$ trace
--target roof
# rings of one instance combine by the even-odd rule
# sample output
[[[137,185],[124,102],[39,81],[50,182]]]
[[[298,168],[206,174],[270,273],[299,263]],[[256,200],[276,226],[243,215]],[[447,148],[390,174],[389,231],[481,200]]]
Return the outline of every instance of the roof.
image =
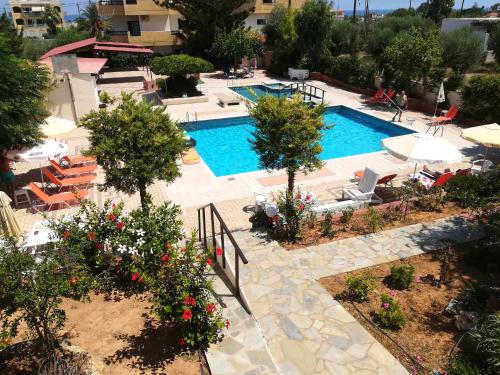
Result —
[[[72,43],[57,47],[50,50],[43,55],[42,55],[40,59],[42,60],[56,55],[65,53],[69,52],[85,47],[92,45],[96,43],[96,38],[94,37],[95,38],[91,38]]]
[[[142,47],[140,48],[134,47],[136,48],[129,48],[116,46],[96,45],[95,45],[93,50],[104,51],[122,52],[127,53],[138,53],[153,54],[153,51],[150,49]]]
[[[119,42],[112,42],[104,41],[106,42],[98,41],[97,40],[96,45],[116,46],[125,46],[132,47],[143,48],[144,46],[140,44],[136,44]]]
[[[91,58],[77,57],[77,62],[79,70],[79,73],[83,73],[98,74],[105,64],[108,58]],[[47,58],[40,61],[45,64],[52,70],[52,62],[50,58]]]

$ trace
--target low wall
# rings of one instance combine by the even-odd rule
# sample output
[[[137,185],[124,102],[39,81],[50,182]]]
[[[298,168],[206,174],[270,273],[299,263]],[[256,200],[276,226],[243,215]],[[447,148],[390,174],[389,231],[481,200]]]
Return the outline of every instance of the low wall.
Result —
[[[201,103],[208,102],[209,100],[208,96],[204,95],[199,96],[182,98],[175,98],[163,99],[162,102],[165,105],[179,105],[186,104]]]

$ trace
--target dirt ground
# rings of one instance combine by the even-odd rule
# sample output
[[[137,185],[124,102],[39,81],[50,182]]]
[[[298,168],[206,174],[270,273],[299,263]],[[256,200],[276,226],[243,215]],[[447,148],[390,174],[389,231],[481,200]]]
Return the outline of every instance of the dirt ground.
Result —
[[[288,250],[293,250],[305,247],[348,238],[370,233],[367,227],[364,215],[355,215],[347,226],[340,223],[338,220],[334,221],[333,229],[335,233],[334,237],[323,236],[320,219],[312,229],[306,225],[302,229],[301,238],[295,242],[279,241],[282,246]],[[450,216],[455,215],[467,214],[469,212],[451,203],[447,203],[439,212],[435,211],[429,212],[412,209],[408,211],[406,219],[404,222],[398,218],[394,219],[387,219],[381,218],[381,226],[378,231],[386,230],[428,221]],[[391,213],[395,216],[400,216],[393,207]],[[381,216],[388,213],[390,211],[385,209]]]
[[[78,302],[66,299],[61,306],[66,312],[68,318],[61,334],[74,346],[78,346],[89,353],[96,368],[104,375],[189,375],[200,374],[200,365],[197,356],[180,352],[180,347],[175,343],[180,334],[167,327],[159,327],[149,315],[150,307],[144,295],[133,296],[125,298],[121,295],[116,294],[110,297],[102,294],[91,296],[91,302]],[[0,363],[1,375],[30,374],[24,363],[25,372],[20,368],[2,368]]]
[[[437,370],[445,368],[449,354],[456,342],[464,334],[455,328],[453,316],[445,315],[444,310],[451,298],[455,298],[466,281],[490,283],[500,280],[500,275],[487,274],[465,264],[460,260],[464,250],[460,249],[456,253],[451,265],[451,284],[438,287],[422,282],[413,282],[409,290],[397,291],[394,298],[400,305],[406,319],[406,325],[399,331],[383,330],[387,334],[397,342],[414,358],[419,358],[423,366],[431,370]],[[433,275],[439,279],[440,261],[432,254],[424,254],[401,261],[397,261],[352,272],[321,279],[320,283],[380,342],[411,372],[414,363],[390,340],[368,322],[363,316],[372,322],[376,321],[376,313],[381,309],[381,293],[389,294],[391,290],[386,284],[386,278],[390,273],[390,266],[397,264],[412,264],[415,268],[415,276]],[[368,271],[376,277],[375,290],[370,296],[370,301],[362,303],[355,303],[361,314],[354,308],[353,304],[342,295],[346,289],[345,278],[354,273],[358,273]]]

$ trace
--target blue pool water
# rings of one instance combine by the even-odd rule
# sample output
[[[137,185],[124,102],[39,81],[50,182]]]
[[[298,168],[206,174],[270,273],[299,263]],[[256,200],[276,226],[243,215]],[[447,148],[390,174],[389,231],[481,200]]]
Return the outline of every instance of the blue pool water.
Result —
[[[250,147],[248,140],[252,138],[252,132],[256,129],[250,116],[202,121],[191,124],[184,124],[188,133],[196,142],[196,149],[216,177],[259,170],[258,156]],[[320,158],[324,160],[378,151],[382,151],[381,140],[390,137],[398,136],[412,133],[412,131],[377,118],[343,106],[327,107],[324,116],[324,122],[328,125],[335,125],[331,128],[324,130],[321,142],[323,149]]]
[[[276,84],[258,85],[242,86],[236,87],[232,87],[231,90],[250,100],[254,102],[260,97],[266,95],[271,95],[276,97],[281,96],[291,96],[292,90],[289,88],[285,90],[282,90],[285,85],[278,83]]]

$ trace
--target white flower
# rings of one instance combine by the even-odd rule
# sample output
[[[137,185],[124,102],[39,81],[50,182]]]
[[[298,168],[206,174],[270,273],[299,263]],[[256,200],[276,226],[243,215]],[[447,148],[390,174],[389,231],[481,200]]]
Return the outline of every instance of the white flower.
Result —
[[[122,219],[128,216],[128,211],[124,209],[123,209],[120,214],[119,217],[121,219]]]
[[[187,234],[187,232],[185,228],[183,227],[181,227],[180,232],[181,236],[185,237]]]
[[[83,230],[85,228],[85,224],[83,221],[78,223],[78,228]]]
[[[121,253],[123,253],[127,251],[127,246],[125,245],[119,245],[118,250]]]
[[[128,250],[129,254],[132,255],[138,255],[138,252],[136,247],[135,246],[133,247],[129,247]]]
[[[136,232],[137,235],[141,237],[144,236],[145,232],[143,229],[137,229]]]
[[[142,246],[145,242],[146,241],[142,238],[139,238],[136,242],[138,246]]]
[[[106,238],[104,241],[105,244],[108,245],[110,244],[110,242],[109,238]]]

